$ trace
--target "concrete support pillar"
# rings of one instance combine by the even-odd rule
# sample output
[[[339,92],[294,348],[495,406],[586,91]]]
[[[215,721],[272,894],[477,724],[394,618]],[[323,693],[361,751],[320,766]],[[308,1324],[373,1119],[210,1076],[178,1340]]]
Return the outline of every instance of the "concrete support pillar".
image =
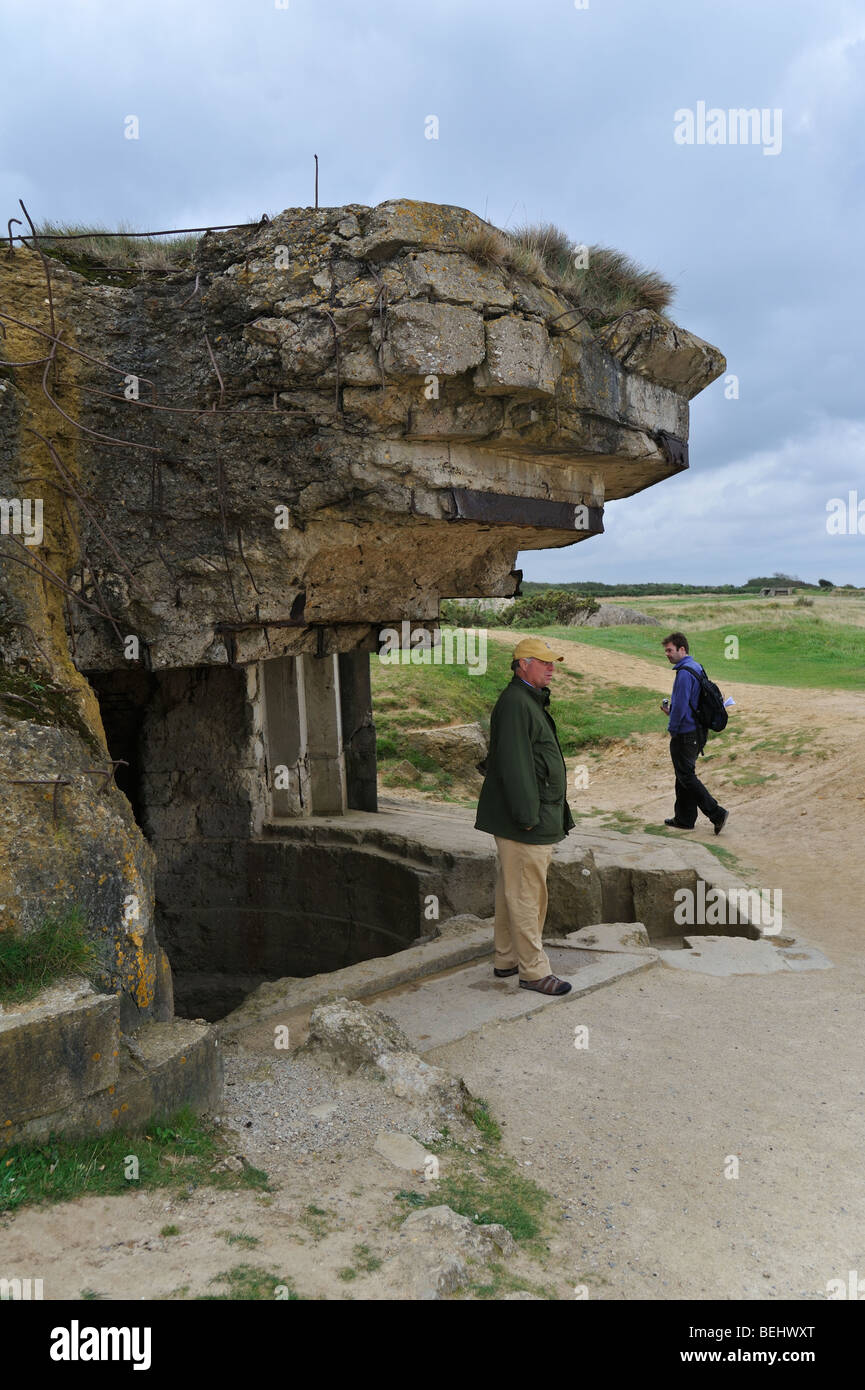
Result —
[[[300,664],[303,659],[290,656],[282,656],[263,661],[260,668],[264,710],[263,720],[271,801],[271,812],[274,816],[299,817],[311,814],[311,796],[306,689]]]
[[[349,809],[377,812],[377,783],[376,738],[373,720],[370,675],[370,653],[363,651],[342,653],[338,656],[340,689],[340,698],[347,785],[347,804]]]
[[[338,660],[336,654],[322,657],[301,656],[297,658],[299,681],[304,691],[312,815],[344,814],[347,807],[345,758],[343,749]]]

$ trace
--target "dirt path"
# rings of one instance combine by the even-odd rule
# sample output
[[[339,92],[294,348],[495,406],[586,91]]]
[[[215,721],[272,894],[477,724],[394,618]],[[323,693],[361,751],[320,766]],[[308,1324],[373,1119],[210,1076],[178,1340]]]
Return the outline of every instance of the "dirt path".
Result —
[[[865,1197],[860,1177],[865,1136],[865,1068],[862,1061],[865,952],[865,695],[793,690],[725,682],[748,733],[736,758],[774,780],[737,789],[726,757],[708,762],[703,776],[732,812],[722,843],[752,869],[751,882],[783,889],[785,906],[800,931],[835,962],[835,970],[798,975],[712,979],[659,968],[578,1002],[579,1018],[554,1011],[440,1048],[431,1059],[457,1072],[506,1119],[509,1148],[531,1155],[534,1175],[571,1209],[554,1251],[593,1298],[824,1298],[827,1281],[865,1267]],[[606,750],[592,761],[586,805],[656,821],[671,813],[671,773],[665,735]],[[596,678],[667,692],[669,674],[642,660],[575,643],[565,663]],[[571,1046],[574,1021],[590,1027],[587,1051]],[[776,752],[750,748],[764,731],[782,747]],[[800,733],[815,736],[796,757],[789,753]],[[732,1157],[739,1159],[739,1178],[724,1178]],[[692,836],[711,842],[706,821]]]

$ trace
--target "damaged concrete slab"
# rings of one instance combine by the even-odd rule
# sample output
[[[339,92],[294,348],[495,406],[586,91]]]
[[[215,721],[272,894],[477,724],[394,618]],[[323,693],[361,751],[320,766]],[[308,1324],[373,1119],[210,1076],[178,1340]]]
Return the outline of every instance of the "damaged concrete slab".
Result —
[[[724,937],[702,935],[684,937],[687,950],[660,950],[659,955],[661,964],[676,969],[717,976],[768,974],[788,970],[832,969],[832,962],[821,952],[798,941],[790,946],[776,946],[770,937],[755,941],[742,937]]]
[[[548,996],[520,988],[516,979],[496,980],[493,975],[491,962],[471,965],[373,996],[367,1002],[398,1022],[417,1051],[422,1053],[481,1030],[485,1024],[530,1016],[548,1007],[563,1005],[633,973],[650,968],[655,964],[655,952],[650,959],[645,955],[576,953],[554,948],[548,952],[553,971],[572,985],[571,993],[560,997]]]

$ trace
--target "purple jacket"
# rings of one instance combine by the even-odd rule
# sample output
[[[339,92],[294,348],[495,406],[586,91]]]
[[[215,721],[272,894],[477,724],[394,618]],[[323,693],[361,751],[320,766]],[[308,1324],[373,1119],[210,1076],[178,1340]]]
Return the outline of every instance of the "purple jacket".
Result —
[[[689,733],[698,731],[694,713],[699,699],[700,685],[693,672],[700,672],[703,668],[689,654],[674,667],[676,674],[673,687],[668,724],[669,734]]]

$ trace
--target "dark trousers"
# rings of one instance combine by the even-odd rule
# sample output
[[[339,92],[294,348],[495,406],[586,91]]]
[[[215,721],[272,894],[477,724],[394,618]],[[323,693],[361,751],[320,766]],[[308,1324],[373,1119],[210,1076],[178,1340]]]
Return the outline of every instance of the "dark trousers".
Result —
[[[696,824],[698,808],[715,824],[721,817],[723,809],[698,778],[696,772],[696,761],[700,751],[700,740],[695,732],[670,735],[670,753],[676,776],[674,818],[684,826],[691,828]]]

